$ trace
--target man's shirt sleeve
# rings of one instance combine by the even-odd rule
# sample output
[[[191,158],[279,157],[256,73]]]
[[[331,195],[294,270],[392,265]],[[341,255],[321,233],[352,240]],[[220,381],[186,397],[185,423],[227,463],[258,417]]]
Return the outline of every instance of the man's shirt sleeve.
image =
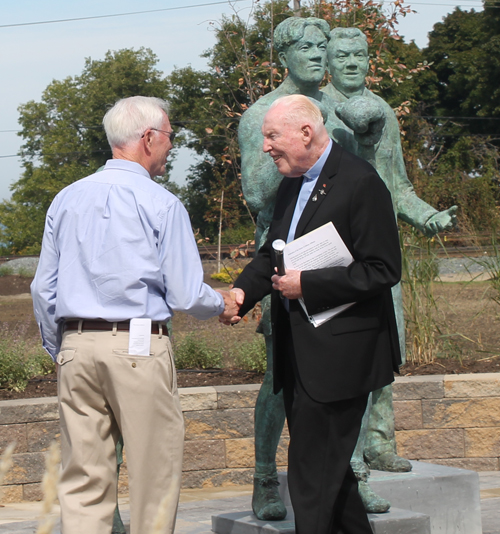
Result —
[[[41,333],[43,346],[55,362],[60,347],[61,339],[61,333],[55,320],[55,310],[57,289],[58,267],[58,256],[53,237],[53,231],[52,218],[49,210],[46,221],[39,263],[31,288],[35,317]]]
[[[170,309],[187,313],[198,319],[207,319],[220,314],[224,311],[224,302],[222,296],[203,282],[203,270],[188,214],[181,202],[177,200],[168,207],[161,223],[158,246],[158,250],[166,294],[165,296],[166,302]]]

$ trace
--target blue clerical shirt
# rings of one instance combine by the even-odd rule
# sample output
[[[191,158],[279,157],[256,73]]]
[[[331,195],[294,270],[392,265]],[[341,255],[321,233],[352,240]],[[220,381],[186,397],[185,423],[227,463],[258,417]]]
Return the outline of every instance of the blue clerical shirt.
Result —
[[[199,319],[207,319],[224,312],[223,297],[203,282],[203,269],[187,212],[180,201],[172,194],[151,179],[148,172],[138,163],[116,159],[107,162],[103,170],[68,186],[56,196],[48,211],[39,265],[31,287],[36,318],[42,335],[44,349],[55,359],[60,347],[64,318],[100,319],[112,322],[140,318],[150,318],[154,321],[167,321],[175,311],[183,311]]]
[[[287,241],[288,243],[294,240],[297,226],[303,211],[315,187],[317,180],[330,153],[333,144],[330,138],[329,144],[315,164],[303,175],[303,180],[289,230]]]

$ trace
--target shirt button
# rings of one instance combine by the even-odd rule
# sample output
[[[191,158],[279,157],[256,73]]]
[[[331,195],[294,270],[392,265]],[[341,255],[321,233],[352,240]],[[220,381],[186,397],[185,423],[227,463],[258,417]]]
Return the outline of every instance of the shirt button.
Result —
[[[133,368],[137,368],[136,367],[137,364],[134,362],[131,364]]]

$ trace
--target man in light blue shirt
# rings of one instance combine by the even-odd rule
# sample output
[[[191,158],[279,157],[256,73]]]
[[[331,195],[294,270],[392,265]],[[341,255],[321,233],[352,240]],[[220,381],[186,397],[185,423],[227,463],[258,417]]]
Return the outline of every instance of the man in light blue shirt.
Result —
[[[238,313],[236,305],[229,292],[216,292],[203,282],[203,270],[187,212],[179,200],[150,178],[163,174],[174,135],[167,114],[167,104],[158,98],[131,97],[117,102],[102,120],[114,155],[102,171],[71,184],[59,193],[48,210],[39,266],[31,287],[35,313],[45,348],[58,365],[58,392],[61,423],[62,473],[59,492],[63,534],[86,533],[111,534],[117,492],[115,444],[121,432],[126,445],[131,505],[131,534],[148,533],[162,499],[168,495],[168,533],[173,532],[181,478],[184,427],[177,389],[172,351],[165,324],[175,311],[182,311],[204,320],[219,314],[225,322]],[[138,339],[145,347],[143,356],[130,349],[130,319],[146,319],[147,339]]]

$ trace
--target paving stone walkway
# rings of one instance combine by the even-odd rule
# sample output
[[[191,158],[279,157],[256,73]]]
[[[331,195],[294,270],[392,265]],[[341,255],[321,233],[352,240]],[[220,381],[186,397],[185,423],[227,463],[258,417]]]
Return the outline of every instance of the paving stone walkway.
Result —
[[[213,534],[211,530],[211,515],[235,511],[251,510],[251,486],[240,486],[236,487],[194,490],[183,490],[179,509],[176,530],[176,534]],[[481,495],[482,525],[483,534],[500,534],[500,471],[479,472]],[[0,508],[0,534],[35,534],[37,527],[37,517],[40,511],[40,503],[19,503],[8,504]],[[127,526],[129,521],[128,504],[128,499],[121,499],[120,504],[124,521]],[[53,534],[60,534],[58,522]]]

